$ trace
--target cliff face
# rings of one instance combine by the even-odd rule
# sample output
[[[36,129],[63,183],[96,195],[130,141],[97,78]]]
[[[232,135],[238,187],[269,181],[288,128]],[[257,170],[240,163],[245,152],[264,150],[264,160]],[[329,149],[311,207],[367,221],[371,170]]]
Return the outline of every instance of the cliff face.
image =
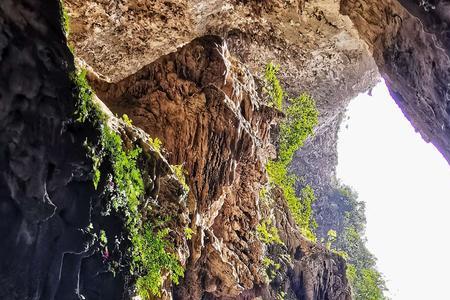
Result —
[[[290,219],[289,223],[277,226],[285,233],[284,240],[289,247],[283,250],[290,261],[286,264],[285,274],[291,274],[281,287],[268,286],[262,261],[265,255],[265,246],[258,238],[256,229],[263,217],[259,205],[259,191],[267,180],[264,165],[274,149],[269,142],[269,130],[273,119],[280,116],[279,112],[264,105],[256,92],[253,78],[244,66],[231,57],[223,40],[216,36],[207,36],[195,40],[177,51],[161,58],[121,81],[111,84],[93,76],[91,81],[99,97],[117,114],[127,113],[136,125],[162,140],[170,163],[184,165],[191,190],[189,197],[189,207],[194,235],[190,243],[190,253],[183,282],[175,290],[176,299],[243,299],[261,296],[265,299],[275,298],[281,290],[295,297],[315,299],[322,294],[334,295],[334,299],[346,299],[349,295],[342,259],[312,244],[301,237],[285,206],[279,211],[280,219]]]
[[[381,73],[385,79],[393,97],[411,123],[421,134],[425,141],[433,143],[449,162],[450,160],[450,89],[449,85],[450,79],[449,61],[450,45],[450,39],[448,34],[450,3],[446,1],[416,1],[412,0],[392,1],[363,1],[343,0],[341,4],[341,11],[345,14],[349,15],[358,29],[362,38],[368,43]]]
[[[359,38],[349,19],[339,13],[340,1],[328,0],[298,1],[176,1],[176,3],[164,1],[129,1],[119,4],[105,5],[95,1],[80,1],[70,0],[67,4],[71,17],[72,31],[70,40],[79,55],[98,72],[114,81],[119,80],[160,56],[174,50],[178,45],[186,43],[196,37],[211,34],[219,35],[225,40],[231,55],[237,58],[255,75],[260,77],[266,63],[271,62],[281,65],[279,77],[291,96],[296,96],[305,91],[311,94],[316,101],[319,112],[319,124],[315,133],[297,153],[290,169],[313,187],[318,197],[315,205],[316,217],[330,223],[330,198],[334,191],[334,175],[337,162],[337,133],[342,115],[348,102],[359,93],[367,91],[379,79],[377,68],[365,45]]]
[[[171,238],[179,259],[186,268],[185,278],[174,290],[168,279],[164,280],[162,297],[182,299],[245,299],[260,296],[265,299],[273,299],[282,291],[295,298],[316,299],[329,295],[334,299],[349,299],[350,292],[344,275],[345,265],[341,258],[303,239],[291,219],[282,198],[278,200],[283,208],[278,211],[280,221],[280,233],[287,246],[283,249],[289,259],[283,266],[288,276],[282,285],[269,286],[261,262],[267,249],[256,236],[256,226],[261,218],[258,190],[265,181],[264,163],[274,150],[269,141],[271,121],[280,114],[263,105],[256,91],[252,76],[239,62],[231,58],[222,39],[210,35],[194,41],[178,51],[163,57],[117,84],[110,84],[92,76],[92,82],[102,100],[116,113],[127,112],[136,125],[164,141],[166,155],[172,163],[183,163],[191,189],[187,203],[183,201],[182,185],[171,175],[171,167],[148,142],[149,135],[117,119],[99,102],[100,107],[110,119],[106,125],[119,134],[125,147],[140,147],[144,153],[138,161],[145,185],[141,209],[151,204],[154,219],[170,216]],[[114,244],[127,229],[119,214],[105,215],[104,207],[110,200],[106,194],[112,183],[104,176],[94,187],[92,145],[100,138],[92,126],[75,120],[79,103],[73,92],[76,87],[70,74],[74,71],[73,60],[66,46],[59,22],[59,8],[56,2],[41,18],[37,17],[45,7],[31,0],[22,2],[2,2],[1,9],[5,35],[2,60],[2,155],[2,234],[6,241],[2,247],[2,298],[7,299],[67,299],[83,297],[90,299],[128,299],[134,293],[128,260],[118,260],[125,265],[114,271],[109,262],[126,257],[127,240]],[[180,238],[179,233],[188,225],[195,231],[187,249],[187,236]],[[29,23],[19,16],[31,13],[34,23]],[[101,167],[102,172],[113,167],[107,164]],[[22,63],[17,64],[17,53],[21,55]],[[106,242],[99,236],[106,231]]]
[[[143,151],[136,161],[145,184],[139,203],[144,221],[167,219],[172,249],[185,269],[185,277],[175,286],[164,271],[161,297],[165,299],[324,299],[351,299],[343,258],[301,237],[280,190],[272,190],[273,203],[264,203],[259,191],[267,182],[264,165],[276,152],[271,142],[272,125],[282,114],[265,105],[258,76],[269,60],[281,65],[280,77],[289,94],[295,96],[306,90],[316,99],[320,115],[316,132],[297,153],[291,168],[303,181],[312,185],[318,198],[315,208],[319,237],[324,237],[328,229],[338,227],[342,219],[334,179],[337,131],[345,106],[353,96],[370,88],[377,79],[376,63],[397,102],[417,130],[449,159],[449,50],[447,1],[430,1],[421,6],[411,0],[360,0],[172,1],[91,1],[65,0],[71,19],[70,41],[76,52],[94,71],[88,77],[95,91],[108,108],[97,102],[110,121],[105,125],[118,135],[126,150],[138,147]],[[104,192],[111,188],[111,182],[102,177],[95,189],[93,182],[95,162],[85,141],[99,142],[98,128],[75,121],[78,108],[73,78],[74,64],[61,29],[58,1],[4,0],[0,4],[0,229],[3,242],[0,248],[0,297],[6,299],[127,299],[135,295],[135,279],[127,253],[131,242],[124,237],[127,221],[119,214],[105,216],[104,208],[110,199]],[[283,244],[263,244],[257,234],[257,225],[268,219],[272,220]],[[182,184],[174,175],[170,164],[182,164],[190,191],[186,198]],[[278,264],[270,281],[265,275],[264,257],[269,257]],[[165,150],[161,153],[148,140],[157,137],[162,140]],[[125,113],[133,120],[133,126],[113,116],[108,110],[120,115]],[[101,172],[111,173],[112,165],[105,161]],[[117,270],[111,269],[113,260],[124,264]],[[192,239],[188,238],[186,228],[192,230]],[[106,242],[99,237],[103,231],[107,238]]]
[[[93,84],[100,98],[115,112],[121,114],[126,113],[135,124],[162,141],[170,163],[182,164],[186,171],[191,192],[189,202],[193,228],[195,232],[191,245],[184,286],[177,291],[180,299],[200,299],[205,290],[215,296],[236,296],[243,291],[262,283],[259,267],[262,256],[261,244],[256,237],[256,227],[258,220],[257,198],[260,182],[265,180],[264,174],[265,148],[268,142],[270,124],[276,112],[261,104],[256,94],[251,76],[235,62],[228,61],[227,49],[220,38],[209,36],[194,41],[176,52],[163,57],[116,84],[98,83]]]
[[[132,291],[129,286],[132,282],[129,272],[129,261],[124,260],[127,242],[123,240],[120,247],[114,242],[122,239],[125,231],[123,221],[117,214],[104,215],[104,208],[110,199],[105,199],[104,189],[109,184],[102,179],[95,190],[92,180],[92,160],[89,155],[84,141],[98,139],[95,128],[87,124],[76,123],[75,117],[78,101],[73,92],[76,87],[70,75],[74,70],[73,58],[67,46],[60,22],[60,7],[57,0],[44,4],[40,1],[29,0],[25,1],[1,1],[0,6],[0,80],[0,234],[2,241],[0,248],[0,299],[103,299],[127,299]],[[110,115],[110,125],[128,146],[137,145],[143,150],[139,162],[145,170],[144,178],[146,191],[143,196],[143,202],[158,199],[159,213],[178,212],[171,224],[174,234],[180,226],[183,231],[183,188],[172,174],[170,166],[146,141],[149,137],[138,128],[131,128]],[[111,270],[111,264],[117,260],[124,265],[124,269]],[[182,254],[184,242],[175,238],[174,242]],[[102,165],[102,171],[112,167],[107,163]]]

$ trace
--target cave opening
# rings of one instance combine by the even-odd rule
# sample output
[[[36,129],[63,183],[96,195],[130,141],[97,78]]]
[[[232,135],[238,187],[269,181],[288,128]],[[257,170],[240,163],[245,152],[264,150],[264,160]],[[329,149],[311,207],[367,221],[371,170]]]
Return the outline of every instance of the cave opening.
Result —
[[[377,257],[378,270],[384,274],[388,290],[387,295],[395,300],[432,299],[439,299],[446,294],[446,271],[450,266],[450,261],[445,259],[450,243],[447,237],[450,226],[448,215],[450,188],[450,167],[440,152],[430,143],[426,143],[414,129],[391,97],[383,80],[368,93],[361,94],[350,102],[338,134],[338,156],[337,177],[343,182],[353,187],[359,196],[359,200],[365,202],[367,222],[366,233],[368,249]]]

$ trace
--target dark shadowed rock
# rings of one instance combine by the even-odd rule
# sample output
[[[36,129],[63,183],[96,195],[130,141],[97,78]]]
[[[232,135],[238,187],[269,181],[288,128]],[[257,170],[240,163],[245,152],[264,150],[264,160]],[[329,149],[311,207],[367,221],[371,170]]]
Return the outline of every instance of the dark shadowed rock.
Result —
[[[122,261],[123,269],[114,275],[108,264],[108,257],[99,247],[98,239],[92,234],[102,228],[106,233],[111,259],[129,246],[125,240],[115,252],[114,240],[124,235],[123,221],[113,215],[106,217],[101,214],[104,201],[101,192],[105,183],[101,181],[96,191],[92,183],[92,162],[84,145],[86,138],[97,139],[95,129],[86,124],[78,124],[73,120],[76,104],[72,91],[74,87],[69,75],[74,69],[73,58],[67,46],[60,22],[60,9],[58,1],[41,2],[32,0],[16,1],[5,0],[0,3],[0,218],[0,234],[2,241],[0,247],[0,299],[129,299],[134,292],[130,285],[133,281],[129,274],[129,262]],[[171,213],[177,213],[171,224],[175,233],[178,225],[182,232],[185,225],[181,184],[175,179],[167,162],[145,142],[149,136],[135,128],[129,128],[111,116],[110,121],[127,145],[138,144],[145,155],[140,160],[141,166],[147,166],[144,176],[147,192],[144,199],[148,200],[158,195],[159,212],[166,215],[169,207]],[[182,260],[185,238],[175,237],[174,241]]]
[[[351,17],[361,36],[369,45],[380,71],[385,79],[392,95],[403,112],[417,131],[421,134],[425,141],[433,143],[449,162],[450,159],[450,62],[449,5],[449,1],[422,1],[425,5],[419,5],[419,1],[408,0],[396,1],[388,0],[378,1],[345,0],[341,2],[341,11]]]

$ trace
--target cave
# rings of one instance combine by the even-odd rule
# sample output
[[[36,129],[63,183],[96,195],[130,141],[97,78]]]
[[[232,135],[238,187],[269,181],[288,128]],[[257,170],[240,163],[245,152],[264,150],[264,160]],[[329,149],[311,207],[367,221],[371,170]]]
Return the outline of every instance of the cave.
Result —
[[[87,0],[2,0],[0,6],[0,231],[2,238],[0,250],[0,299],[276,299],[335,300],[364,299],[353,279],[366,269],[378,282],[376,299],[383,299],[383,283],[372,262],[334,250],[328,243],[343,244],[348,221],[361,243],[365,215],[350,191],[336,179],[338,131],[351,99],[370,90],[383,78],[396,105],[425,142],[432,143],[450,163],[450,34],[450,3],[446,0],[425,1],[407,0],[250,0],[176,1],[142,0],[101,1]],[[302,132],[291,138],[288,126],[293,126]]]
[[[449,192],[450,168],[442,154],[431,144],[424,141],[407,120],[400,109],[390,97],[386,85],[381,81],[369,93],[361,94],[349,104],[345,117],[338,134],[338,164],[335,175],[344,183],[350,185],[358,192],[358,199],[364,200],[367,223],[367,245],[377,259],[378,270],[383,273],[388,289],[387,293],[391,299],[437,299],[446,294],[435,282],[440,280],[439,270],[431,271],[436,266],[444,266],[447,262],[441,261],[438,248],[433,256],[428,258],[428,263],[418,265],[422,273],[436,274],[426,278],[420,278],[408,271],[410,263],[415,260],[415,256],[409,249],[418,236],[437,241],[446,249],[446,241],[439,238],[444,235],[442,231],[449,227],[445,213],[446,200]],[[411,286],[419,287],[411,290]]]

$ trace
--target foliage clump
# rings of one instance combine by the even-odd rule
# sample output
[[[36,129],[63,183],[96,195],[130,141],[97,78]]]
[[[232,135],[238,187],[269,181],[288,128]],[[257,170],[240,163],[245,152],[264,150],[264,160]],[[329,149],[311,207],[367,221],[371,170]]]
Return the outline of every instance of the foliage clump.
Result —
[[[191,240],[193,236],[194,232],[194,230],[188,227],[185,227],[184,230],[185,236],[187,240]]]
[[[381,300],[388,299],[384,296],[383,292],[385,289],[385,284],[384,280],[382,276],[376,269],[372,268],[365,268],[358,270],[355,265],[349,264],[347,266],[347,276],[353,289],[353,294],[356,300]]]
[[[137,274],[145,274],[137,279],[136,285],[138,292],[142,299],[150,299],[154,296],[160,296],[162,284],[162,269],[170,271],[171,280],[177,285],[179,282],[179,278],[184,276],[184,270],[180,264],[176,255],[166,251],[172,246],[167,240],[167,235],[170,233],[168,228],[160,230],[155,234],[153,228],[147,224],[143,226],[143,234],[133,234],[132,271]]]
[[[80,123],[88,123],[99,132],[98,137],[95,141],[86,141],[85,144],[93,163],[93,183],[96,190],[102,178],[105,182],[105,188],[103,192],[107,201],[104,213],[106,215],[113,213],[121,217],[124,221],[124,226],[131,246],[128,254],[131,266],[130,270],[131,274],[137,277],[136,287],[139,295],[144,299],[149,299],[153,296],[159,296],[162,285],[163,272],[168,272],[173,282],[177,284],[184,271],[175,254],[167,251],[172,247],[167,239],[170,229],[155,230],[142,213],[143,208],[139,206],[144,192],[144,185],[141,173],[137,165],[137,161],[141,152],[140,148],[136,147],[130,150],[125,150],[121,137],[107,125],[108,119],[93,100],[93,94],[86,79],[86,71],[71,75],[74,86],[73,95],[76,100],[75,122]],[[100,242],[106,244],[107,240],[105,232],[101,231]],[[102,174],[100,170],[107,170],[106,174]]]
[[[60,3],[60,15],[62,28],[67,38],[68,34],[69,36],[70,30],[70,18],[68,13],[65,7],[64,2],[63,0],[60,0],[59,5]]]
[[[276,272],[281,268],[281,265],[270,258],[268,257],[264,257],[262,262],[267,274],[269,281],[273,280],[276,276]]]
[[[128,116],[127,114],[123,114],[122,119],[126,125],[131,127],[132,125],[132,121]]]
[[[339,190],[340,202],[344,204],[345,208],[342,230],[339,235],[335,230],[328,230],[327,245],[334,252],[339,254],[345,258],[347,262],[347,277],[352,287],[353,295],[355,300],[382,300],[386,299],[383,293],[386,289],[385,282],[382,275],[376,268],[376,259],[366,247],[365,230],[366,219],[365,218],[365,207],[364,202],[358,201],[356,193],[351,190],[348,186],[340,185]]]
[[[273,226],[271,220],[264,220],[262,223],[257,226],[257,230],[259,239],[264,243],[267,244],[277,244],[282,245],[284,244],[280,238],[278,232],[277,227]]]
[[[285,119],[280,123],[279,148],[279,152],[278,159],[269,161],[266,167],[269,177],[271,183],[280,187],[295,221],[299,227],[303,235],[312,240],[316,240],[314,231],[317,226],[313,216],[311,206],[315,199],[314,192],[312,188],[308,185],[303,188],[300,193],[300,198],[296,195],[295,184],[297,180],[296,176],[289,174],[288,169],[295,153],[302,146],[307,137],[313,134],[313,130],[318,121],[318,113],[313,98],[306,94],[303,94],[298,97],[289,99],[287,107],[284,111],[285,115]],[[267,89],[273,103],[276,103],[276,107],[282,108],[283,92],[276,75],[279,68],[270,63],[266,67],[265,81],[268,85]]]
[[[152,146],[154,150],[160,153],[162,148],[162,144],[161,140],[155,137],[156,138],[151,138],[150,136],[147,142],[148,142],[148,144]]]
[[[318,122],[318,112],[313,98],[306,94],[302,94],[301,96],[289,100],[288,106],[284,111],[286,116],[280,126],[279,161],[285,164],[289,164],[291,161],[295,152],[302,147],[307,137],[313,134],[313,130]]]
[[[265,91],[269,96],[269,106],[277,108],[278,110],[282,110],[283,100],[284,93],[281,85],[277,77],[277,73],[279,72],[279,66],[272,63],[268,63],[265,68],[264,78],[265,84]]]
[[[189,191],[189,187],[186,181],[184,167],[183,169],[183,165],[171,165],[172,169],[173,169],[174,173],[178,180],[182,185],[185,191]]]

